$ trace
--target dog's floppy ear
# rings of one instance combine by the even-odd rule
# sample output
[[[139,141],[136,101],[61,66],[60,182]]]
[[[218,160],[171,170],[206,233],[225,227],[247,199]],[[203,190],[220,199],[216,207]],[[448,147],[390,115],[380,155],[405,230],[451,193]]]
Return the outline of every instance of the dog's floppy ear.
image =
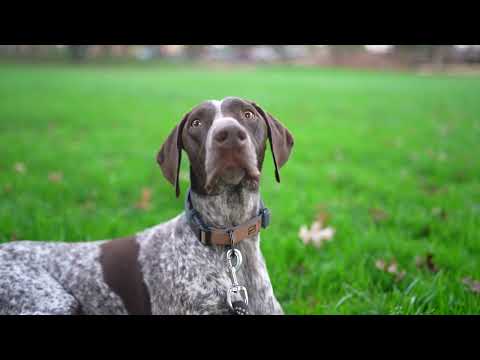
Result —
[[[163,174],[170,183],[175,186],[176,196],[178,198],[180,194],[179,179],[179,175],[183,145],[182,140],[182,133],[184,125],[189,114],[186,114],[180,123],[174,128],[162,146],[157,156],[157,161],[161,168]]]
[[[275,169],[275,173],[277,182],[280,182],[280,178],[279,169],[287,162],[294,144],[294,139],[290,132],[276,119],[270,114],[266,112],[252,101],[252,105],[253,105],[263,118],[267,125],[268,137],[270,143]]]

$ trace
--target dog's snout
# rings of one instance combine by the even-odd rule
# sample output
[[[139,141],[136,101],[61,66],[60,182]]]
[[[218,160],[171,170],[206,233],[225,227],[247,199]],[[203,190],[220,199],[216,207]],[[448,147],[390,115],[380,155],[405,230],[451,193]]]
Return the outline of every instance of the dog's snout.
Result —
[[[233,147],[242,145],[246,142],[247,138],[246,131],[241,128],[240,126],[236,125],[229,125],[219,129],[218,129],[214,136],[214,139],[217,144],[225,147]]]

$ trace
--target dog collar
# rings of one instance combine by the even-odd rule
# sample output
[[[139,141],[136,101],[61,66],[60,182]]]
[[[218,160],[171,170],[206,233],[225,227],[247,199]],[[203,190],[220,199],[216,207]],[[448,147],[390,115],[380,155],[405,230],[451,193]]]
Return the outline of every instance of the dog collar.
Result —
[[[190,188],[186,195],[185,204],[185,212],[187,220],[192,230],[203,245],[234,245],[245,239],[256,235],[260,232],[261,228],[267,228],[270,223],[270,212],[268,208],[265,208],[262,200],[260,200],[260,210],[257,216],[242,224],[231,228],[216,228],[206,225],[197,210],[193,208],[190,195],[191,191]]]

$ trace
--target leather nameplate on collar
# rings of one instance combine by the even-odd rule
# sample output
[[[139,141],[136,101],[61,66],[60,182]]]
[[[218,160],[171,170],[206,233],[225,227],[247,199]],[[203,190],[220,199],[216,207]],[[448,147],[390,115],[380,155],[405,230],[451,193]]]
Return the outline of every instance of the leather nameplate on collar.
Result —
[[[233,233],[233,243],[234,245],[247,238],[252,237],[258,234],[261,230],[262,218],[260,215],[249,222],[236,227],[230,229]],[[201,242],[208,245],[230,245],[231,242],[229,234],[226,230],[220,229],[212,228],[208,231],[204,231],[198,228],[197,233]]]

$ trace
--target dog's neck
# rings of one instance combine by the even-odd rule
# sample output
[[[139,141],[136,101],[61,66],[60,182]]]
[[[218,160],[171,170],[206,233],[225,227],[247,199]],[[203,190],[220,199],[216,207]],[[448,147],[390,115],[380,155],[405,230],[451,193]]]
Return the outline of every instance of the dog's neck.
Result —
[[[192,190],[191,195],[192,206],[199,212],[204,222],[210,226],[221,228],[237,226],[251,219],[258,214],[260,206],[260,195],[258,190],[251,191],[242,185],[225,187],[219,194],[211,195],[200,195]]]
[[[236,187],[229,187],[217,195],[200,195],[193,190],[191,192],[191,199],[193,207],[198,211],[206,224],[219,228],[236,226],[246,222],[258,214],[260,207],[260,194],[258,190],[251,190],[247,187],[238,186]],[[239,283],[247,288],[249,295],[249,311],[253,314],[267,313],[272,314],[283,314],[282,308],[274,296],[264,257],[261,253],[259,236],[258,234],[240,242],[236,246],[243,255],[244,263],[237,274]],[[220,255],[218,259],[223,265],[225,246],[212,246]]]

